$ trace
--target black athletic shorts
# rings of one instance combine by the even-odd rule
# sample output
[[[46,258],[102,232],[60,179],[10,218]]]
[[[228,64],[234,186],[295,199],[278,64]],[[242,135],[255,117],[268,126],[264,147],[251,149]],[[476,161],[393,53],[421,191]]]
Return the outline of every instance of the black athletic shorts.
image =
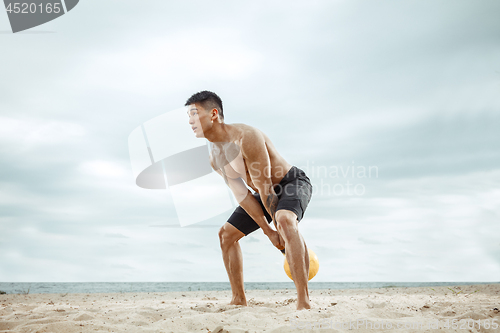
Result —
[[[312,195],[312,186],[310,180],[307,176],[304,171],[294,166],[288,172],[284,177],[279,184],[275,185],[274,190],[277,195],[279,200],[276,211],[283,209],[289,210],[293,212],[297,215],[298,221],[302,219]],[[260,228],[258,224],[251,218],[241,206],[238,206],[229,218],[227,222],[235,227],[246,235]],[[259,194],[255,191],[254,196],[260,204],[268,223],[273,221],[263,204]]]

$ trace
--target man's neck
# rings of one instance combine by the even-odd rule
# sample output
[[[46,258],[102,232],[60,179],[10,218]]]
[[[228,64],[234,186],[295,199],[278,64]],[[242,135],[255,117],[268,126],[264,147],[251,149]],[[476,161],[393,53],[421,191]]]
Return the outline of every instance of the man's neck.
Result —
[[[231,126],[223,123],[214,126],[208,133],[204,133],[205,138],[209,141],[213,143],[222,142],[231,142],[231,136],[229,132],[231,130]]]

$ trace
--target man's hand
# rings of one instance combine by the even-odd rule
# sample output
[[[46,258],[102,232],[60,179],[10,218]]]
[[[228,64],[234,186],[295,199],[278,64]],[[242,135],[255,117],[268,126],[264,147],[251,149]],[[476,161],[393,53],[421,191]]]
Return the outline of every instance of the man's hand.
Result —
[[[282,250],[285,248],[285,243],[284,241],[278,232],[274,230],[270,230],[267,234],[268,237],[272,243],[277,249]]]

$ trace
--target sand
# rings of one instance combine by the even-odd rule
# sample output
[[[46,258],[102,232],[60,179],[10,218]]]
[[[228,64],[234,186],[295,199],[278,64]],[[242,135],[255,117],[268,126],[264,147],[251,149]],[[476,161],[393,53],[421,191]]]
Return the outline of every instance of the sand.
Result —
[[[310,290],[313,309],[296,311],[295,290],[283,290],[247,291],[248,307],[229,306],[230,291],[151,293],[67,294],[14,294],[0,295],[0,332],[176,332],[276,332],[464,332],[500,332],[500,328],[491,328],[492,323],[500,325],[500,284],[445,287],[359,289],[349,290]],[[489,330],[483,326],[489,322]],[[452,327],[454,318],[457,326]]]

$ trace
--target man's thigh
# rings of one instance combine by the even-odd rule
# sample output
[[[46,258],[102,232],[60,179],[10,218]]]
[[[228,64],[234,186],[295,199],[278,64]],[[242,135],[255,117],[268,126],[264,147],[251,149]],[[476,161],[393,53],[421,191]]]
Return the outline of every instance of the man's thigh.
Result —
[[[282,193],[280,193],[279,197],[279,201],[276,209],[277,213],[282,210],[291,212],[295,214],[297,220],[300,221],[303,217],[306,209],[310,201],[312,194],[312,186],[308,182],[300,180],[295,181],[287,184],[280,189]]]

